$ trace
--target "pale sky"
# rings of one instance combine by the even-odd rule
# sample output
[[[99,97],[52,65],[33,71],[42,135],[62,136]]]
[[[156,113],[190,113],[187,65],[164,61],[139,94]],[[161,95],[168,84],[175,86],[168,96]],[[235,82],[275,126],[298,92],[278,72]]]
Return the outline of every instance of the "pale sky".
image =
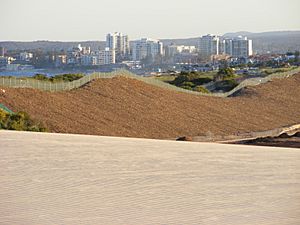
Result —
[[[9,40],[21,41],[42,40],[78,41],[89,40],[104,40],[106,33],[117,31],[128,34],[131,39],[137,39],[143,37],[147,37],[160,39],[165,38],[178,38],[197,37],[209,33],[222,35],[227,32],[246,31],[255,32],[289,30],[300,30],[300,0],[176,0],[60,0],[0,0],[0,41]]]

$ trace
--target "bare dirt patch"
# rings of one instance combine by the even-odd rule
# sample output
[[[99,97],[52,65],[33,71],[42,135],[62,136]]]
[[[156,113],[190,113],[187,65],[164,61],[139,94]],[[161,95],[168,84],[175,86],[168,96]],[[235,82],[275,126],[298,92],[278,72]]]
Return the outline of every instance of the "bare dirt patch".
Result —
[[[227,135],[239,132],[262,131],[284,126],[300,123],[300,75],[296,75],[290,78],[275,80],[259,86],[247,88],[248,94],[231,98],[222,98],[198,96],[177,92],[156,87],[134,79],[123,77],[117,77],[110,79],[98,79],[81,88],[69,91],[52,93],[33,89],[5,88],[6,94],[0,96],[0,102],[14,111],[26,111],[35,120],[43,123],[52,132],[134,137],[155,138],[174,138],[184,136],[201,136],[210,133],[217,135]]]

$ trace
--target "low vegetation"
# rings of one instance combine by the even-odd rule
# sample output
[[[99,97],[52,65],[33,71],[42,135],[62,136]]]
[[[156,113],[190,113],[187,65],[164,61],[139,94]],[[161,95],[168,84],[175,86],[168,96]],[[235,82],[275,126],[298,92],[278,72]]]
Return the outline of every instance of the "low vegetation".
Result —
[[[202,85],[210,82],[213,81],[213,77],[212,75],[206,76],[208,75],[204,73],[194,72],[181,72],[175,79],[169,82],[169,83],[178,87],[184,88],[184,89],[196,91],[204,93],[209,93],[209,91],[204,87],[200,85]]]
[[[287,68],[272,68],[262,69],[261,71],[262,75],[266,75],[265,76],[276,73],[282,73],[290,71],[294,69],[296,67],[291,67]]]
[[[32,78],[38,80],[44,81],[59,82],[69,82],[80,79],[81,78],[85,75],[81,74],[65,74],[57,75],[49,77],[43,74],[37,74],[32,77]]]
[[[237,75],[235,75],[233,69],[228,67],[229,68],[220,69],[214,78],[215,84],[214,82],[215,87],[215,91],[218,91],[227,92],[231,90],[237,86],[238,84],[237,80],[236,82]]]
[[[4,110],[0,109],[0,129],[10,130],[25,131],[44,132],[48,131],[47,130],[47,129],[39,124],[34,123],[30,118],[28,114],[24,112],[12,113],[5,112]]]
[[[160,80],[176,86],[182,88],[193,91],[204,93],[211,93],[205,86],[207,84],[213,82],[212,89],[213,91],[222,92],[226,92],[231,90],[236,87],[239,83],[235,80],[239,77],[234,73],[233,69],[228,67],[228,68],[221,69],[217,72],[182,72],[176,76],[167,76],[164,78],[159,78]]]

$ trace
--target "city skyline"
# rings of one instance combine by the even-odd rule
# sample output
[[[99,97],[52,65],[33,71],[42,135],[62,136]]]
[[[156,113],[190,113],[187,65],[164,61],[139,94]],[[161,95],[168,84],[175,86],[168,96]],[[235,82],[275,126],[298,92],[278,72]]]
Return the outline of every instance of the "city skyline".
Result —
[[[0,24],[1,30],[0,41],[33,41],[38,40],[61,41],[105,40],[105,36],[108,32],[119,31],[128,34],[131,41],[143,37],[149,37],[157,39],[196,37],[210,33],[220,35],[229,32],[243,31],[256,32],[292,30],[300,30],[300,15],[296,13],[300,5],[297,0],[268,0],[264,1],[254,0],[243,5],[237,0],[222,1],[218,0],[213,2],[190,0],[183,2],[174,3],[168,0],[163,2],[156,0],[146,3],[137,0],[110,2],[101,2],[93,0],[88,0],[83,4],[79,0],[71,1],[46,0],[42,1],[31,0],[25,1],[14,1],[2,0],[0,4],[2,11],[0,15]]]

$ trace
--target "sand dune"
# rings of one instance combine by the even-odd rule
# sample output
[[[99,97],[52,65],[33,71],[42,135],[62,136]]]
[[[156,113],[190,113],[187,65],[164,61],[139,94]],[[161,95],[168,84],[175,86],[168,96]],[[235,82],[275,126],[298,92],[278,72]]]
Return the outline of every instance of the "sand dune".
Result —
[[[0,131],[0,181],[1,185],[0,198],[0,225],[21,224],[25,225],[72,224],[187,224],[209,224],[244,225],[249,224],[292,225],[300,224],[300,150],[292,149],[196,143],[90,136],[32,133]]]
[[[199,136],[207,134],[224,135],[234,134],[238,132],[260,131],[273,129],[279,127],[300,123],[300,74],[286,79],[280,79],[254,87],[247,88],[242,96],[229,98],[221,98],[198,96],[181,93],[153,86],[131,78],[117,77],[110,79],[98,79],[79,89],[70,91],[53,93],[30,89],[22,89],[6,88],[6,94],[0,96],[0,102],[15,111],[23,110],[29,113],[34,120],[43,122],[49,128],[51,132],[133,137],[156,138],[175,138],[179,136]]]

